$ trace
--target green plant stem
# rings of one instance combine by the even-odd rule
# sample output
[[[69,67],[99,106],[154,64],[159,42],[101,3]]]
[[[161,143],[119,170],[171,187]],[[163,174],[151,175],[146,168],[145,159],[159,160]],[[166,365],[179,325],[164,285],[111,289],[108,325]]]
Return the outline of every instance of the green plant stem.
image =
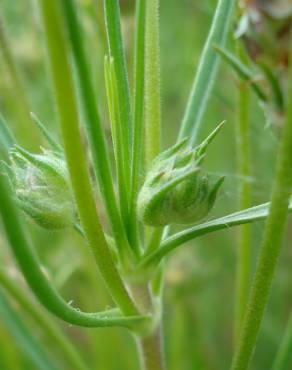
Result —
[[[0,270],[0,284],[16,301],[21,307],[21,309],[25,310],[36,323],[43,331],[43,332],[47,338],[48,336],[61,352],[66,361],[71,367],[71,369],[82,370],[88,370],[88,368],[85,364],[83,360],[80,356],[76,348],[72,345],[67,337],[62,333],[60,328],[58,328],[56,324],[45,315],[35,302],[32,302],[27,296],[24,291],[11,281],[13,280],[6,275],[4,271]]]
[[[158,228],[154,228],[151,234],[150,239],[145,252],[145,255],[149,254],[158,248],[159,248],[163,235],[165,229],[162,227],[156,227]]]
[[[286,328],[283,338],[281,340],[279,348],[277,354],[276,354],[272,370],[287,370],[291,367],[292,363],[292,313],[290,313],[290,315]]]
[[[107,90],[107,94],[109,109],[109,113],[111,124],[111,131],[114,150],[118,190],[121,215],[125,225],[127,228],[128,220],[128,191],[125,187],[126,183],[124,177],[123,141],[122,137],[121,124],[118,96],[118,89],[116,79],[115,71],[113,62],[113,58],[105,57],[105,75]],[[128,252],[123,256],[127,258],[131,251],[132,250],[126,250],[130,247],[128,243],[128,248],[124,251]],[[118,249],[122,251],[126,248],[120,248]],[[119,245],[118,241],[116,245]]]
[[[145,67],[144,61],[145,57],[145,0],[136,0],[136,18],[135,49],[134,72],[134,114],[132,154],[132,171],[131,176],[132,180],[131,187],[130,220],[130,224],[129,237],[133,245],[140,245],[139,234],[139,228],[137,218],[137,214],[136,205],[140,179],[142,170],[144,141],[143,118],[144,91]]]
[[[161,329],[160,327],[161,323],[159,321],[154,329],[148,335],[140,336],[135,337],[139,353],[140,362],[141,370],[164,370],[164,360],[162,344]],[[133,296],[141,312],[145,314],[153,313],[158,308],[155,308],[152,295],[148,286],[144,284],[131,284],[130,288]]]
[[[115,197],[111,171],[109,157],[99,115],[96,99],[89,66],[87,60],[85,51],[82,40],[82,34],[76,11],[76,5],[74,0],[62,0],[63,7],[71,46],[77,69],[84,110],[86,117],[86,127],[92,150],[94,170],[99,182],[99,186],[109,218],[111,227],[119,250],[122,255],[124,264],[130,252],[125,230],[122,223],[121,217],[119,213]],[[124,200],[126,193],[124,179],[121,185],[121,193],[120,196]],[[124,158],[116,157],[119,167],[123,165]],[[123,209],[127,209],[127,199],[122,203]]]
[[[238,187],[239,209],[245,209],[251,206],[251,189],[250,180],[251,176],[250,155],[250,141],[249,118],[249,105],[250,96],[248,84],[244,81],[238,81],[237,123],[236,128],[237,169],[238,181]],[[243,225],[238,230],[236,278],[235,305],[235,314],[234,337],[236,342],[239,336],[242,323],[248,298],[251,266],[250,267],[251,234],[250,225]],[[241,54],[240,48],[237,53]]]
[[[270,210],[265,229],[254,279],[241,334],[233,360],[231,370],[243,370],[247,369],[253,353],[268,299],[270,293],[272,281],[277,263],[284,231],[284,228],[288,213],[289,200],[291,196],[292,186],[292,173],[291,169],[292,165],[292,67],[290,67],[290,72],[288,88],[288,94],[285,124],[283,129],[282,136],[277,163],[275,179],[272,194]],[[291,58],[292,56],[292,46],[291,48]]]
[[[270,202],[261,205],[249,208],[245,210],[228,215],[190,228],[166,238],[162,242],[160,248],[147,255],[138,268],[145,268],[150,266],[159,264],[166,255],[175,249],[187,242],[196,238],[219,230],[226,229],[237,226],[262,220],[266,219],[269,213]],[[289,212],[292,212],[292,199],[289,205]]]
[[[216,77],[218,62],[218,57],[213,48],[214,43],[220,46],[224,44],[227,33],[234,8],[235,0],[219,0],[213,20],[212,25],[201,56],[191,91],[179,135],[179,140],[185,137],[190,137],[190,141],[193,145],[196,142],[202,120],[210,94],[212,88]]]
[[[113,58],[117,81],[117,85],[119,88],[118,93],[120,114],[122,127],[123,145],[124,155],[123,153],[124,163],[124,170],[125,172],[124,177],[127,182],[127,188],[130,189],[130,160],[132,124],[132,114],[130,100],[130,93],[126,63],[121,30],[119,0],[104,0],[104,5],[106,25],[109,49],[110,54]]]
[[[61,15],[57,0],[48,1],[44,0],[39,1],[45,33],[46,44],[48,51],[48,58],[51,71],[56,100],[59,116],[64,147],[65,155],[81,223],[89,245],[104,281],[108,288],[113,298],[117,303],[125,314],[137,314],[137,310],[129,295],[115,266],[109,249],[104,236],[96,208],[93,192],[91,188],[85,155],[79,128],[79,122],[76,98],[74,94],[74,86],[66,48],[66,40],[62,28]]]
[[[160,153],[161,129],[161,116],[160,105],[161,101],[160,92],[160,59],[159,36],[159,0],[147,0],[146,5],[145,41],[145,101],[144,105],[145,113],[145,158],[146,168],[149,168],[153,160]]]
[[[149,337],[142,338],[138,340],[138,344],[140,352],[141,364],[141,369],[146,370],[164,370],[165,366],[162,351],[161,334],[159,329],[158,329]]]

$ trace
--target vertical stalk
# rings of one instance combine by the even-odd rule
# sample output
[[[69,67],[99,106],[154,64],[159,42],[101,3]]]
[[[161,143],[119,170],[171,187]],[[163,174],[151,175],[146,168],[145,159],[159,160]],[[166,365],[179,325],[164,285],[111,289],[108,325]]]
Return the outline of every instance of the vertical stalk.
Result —
[[[108,214],[111,227],[122,258],[125,263],[130,251],[129,246],[115,197],[110,162],[99,114],[89,66],[84,46],[82,40],[82,34],[76,11],[76,5],[74,0],[62,0],[62,4],[72,50],[77,69],[83,105],[87,123],[86,127],[91,146],[92,152],[94,170],[98,180],[100,189],[104,202],[106,210]],[[124,190],[121,196],[123,200],[126,194],[124,182],[120,185]],[[123,157],[117,158],[119,167],[122,165]],[[123,209],[127,209],[127,204],[123,203]]]
[[[136,208],[137,195],[139,188],[139,180],[141,175],[144,140],[143,121],[144,86],[145,70],[145,4],[145,0],[137,0],[136,5],[136,19],[134,69],[134,113],[133,132],[132,155],[132,169],[131,176],[132,180],[131,184],[130,215],[130,226],[129,235],[131,243],[139,246],[140,243],[139,238],[139,231]]]
[[[218,57],[213,47],[215,44],[223,46],[229,26],[235,2],[235,0],[218,0],[218,4],[216,10],[212,23],[209,34],[204,47],[197,69],[185,112],[182,123],[179,135],[179,140],[185,137],[189,136],[192,144],[196,142],[202,120],[210,94],[212,88],[214,83],[218,67]]]
[[[123,137],[121,127],[120,111],[119,107],[118,94],[118,88],[116,78],[113,58],[108,58],[106,55],[104,62],[105,75],[107,95],[109,109],[109,113],[111,124],[111,130],[114,152],[115,161],[116,167],[117,183],[118,187],[120,208],[122,218],[126,223],[128,216],[128,202],[127,189],[123,186],[125,186],[124,172],[124,162]]]
[[[249,118],[249,103],[250,97],[248,82],[240,80],[238,84],[237,122],[236,131],[237,164],[238,186],[239,208],[240,210],[249,208],[251,204],[251,192],[250,179],[251,175],[250,156],[250,141]],[[238,230],[237,260],[236,275],[236,289],[235,312],[235,322],[234,333],[235,343],[239,336],[241,327],[248,298],[250,273],[250,240],[251,238],[249,225],[243,225]],[[243,59],[242,51],[238,44],[238,55]]]
[[[146,169],[150,165],[152,161],[160,152],[161,119],[160,104],[160,58],[159,35],[159,0],[147,0],[145,4],[145,75],[145,94],[144,98],[145,120],[145,159]],[[139,349],[141,364],[143,370],[164,370],[164,365],[160,333],[160,325],[158,325],[154,332],[145,337],[136,338]],[[155,310],[152,300],[152,296],[149,287],[143,286],[132,286],[131,290],[139,307],[145,312],[151,312]],[[141,131],[139,134],[141,139],[142,134]],[[140,113],[140,120],[142,117]]]
[[[126,183],[126,188],[130,189],[130,154],[132,137],[131,139],[132,123],[132,114],[130,100],[130,92],[125,58],[120,19],[120,15],[119,0],[104,0],[104,4],[106,25],[110,56],[113,57],[118,87],[119,87],[118,93],[120,113],[122,128],[123,144],[124,172],[124,176]]]
[[[152,161],[160,152],[161,130],[161,118],[160,105],[161,101],[160,92],[160,58],[159,35],[159,0],[147,0],[146,5],[146,25],[145,42],[145,105],[144,103],[145,111],[145,157],[146,167],[148,168]]]
[[[39,2],[45,34],[46,44],[48,51],[48,59],[51,72],[56,100],[59,116],[65,154],[73,190],[81,223],[83,227],[88,243],[103,278],[113,298],[117,303],[125,314],[134,314],[138,312],[128,294],[128,293],[116,268],[106,241],[104,235],[97,212],[93,192],[91,187],[87,165],[79,128],[79,121],[76,97],[74,93],[74,87],[66,45],[66,41],[62,26],[60,10],[57,0],[39,0]]]
[[[158,328],[153,335],[149,337],[141,338],[139,342],[139,347],[141,363],[141,370],[164,370],[165,368],[163,356],[162,351],[161,334]]]
[[[136,342],[138,347],[141,370],[165,370],[162,341],[161,328],[161,324],[159,323],[153,332],[145,336],[141,337],[136,336]],[[153,299],[149,287],[146,285],[138,285],[132,284],[130,288],[131,292],[140,311],[145,314],[150,312],[154,312],[156,308],[154,305]]]
[[[246,370],[248,366],[252,356],[270,292],[272,281],[280,252],[281,244],[288,212],[288,206],[292,190],[292,173],[291,169],[292,165],[292,66],[290,66],[285,124],[283,128],[282,137],[277,162],[275,179],[273,187],[269,216],[266,223],[257,266],[245,317],[240,337],[233,360],[231,370]],[[292,44],[290,54],[292,59]]]

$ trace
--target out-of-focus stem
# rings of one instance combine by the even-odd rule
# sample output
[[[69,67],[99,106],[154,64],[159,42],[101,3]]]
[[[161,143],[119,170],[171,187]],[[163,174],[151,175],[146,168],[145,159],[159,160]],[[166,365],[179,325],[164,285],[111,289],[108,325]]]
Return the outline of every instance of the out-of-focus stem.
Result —
[[[248,83],[241,80],[238,83],[237,121],[236,130],[237,169],[238,181],[238,187],[239,209],[241,210],[250,207],[251,203],[251,190],[250,179],[251,175],[250,156],[250,141],[249,118],[250,93]],[[234,331],[235,341],[236,341],[239,335],[248,298],[250,274],[250,225],[242,225],[238,230],[237,260],[236,273],[235,323]],[[241,58],[243,58],[242,51],[238,46],[238,53]]]
[[[272,191],[271,203],[268,217],[260,250],[259,257],[244,320],[240,336],[234,356],[231,368],[233,370],[246,370],[250,362],[254,350],[270,292],[273,278],[277,264],[283,237],[285,224],[287,219],[289,202],[292,190],[292,173],[291,169],[292,165],[292,66],[290,66],[285,122],[282,133],[282,137],[278,156],[275,179]],[[292,59],[292,43],[290,54]]]

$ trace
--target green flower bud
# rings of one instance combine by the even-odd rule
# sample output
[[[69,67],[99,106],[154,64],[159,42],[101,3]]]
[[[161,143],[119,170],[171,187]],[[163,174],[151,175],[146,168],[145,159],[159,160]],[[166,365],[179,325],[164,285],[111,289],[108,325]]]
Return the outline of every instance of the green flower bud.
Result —
[[[32,154],[20,147],[16,146],[10,151],[10,157],[11,165],[4,164],[5,171],[8,176],[15,195],[16,200],[20,208],[28,215],[39,225],[48,229],[61,229],[65,227],[73,225],[75,216],[74,207],[74,202],[70,186],[68,173],[65,161],[58,155],[52,151],[44,150],[42,154]]]
[[[188,146],[188,140],[184,139],[179,143],[158,155],[154,161],[148,173],[138,196],[138,215],[142,222],[151,226],[163,226],[173,224],[189,224],[197,222],[207,216],[215,202],[217,193],[223,181],[223,177],[212,181],[209,175],[204,172],[200,167],[200,165],[205,156],[206,149],[221,127],[221,123],[205,141],[194,149]]]

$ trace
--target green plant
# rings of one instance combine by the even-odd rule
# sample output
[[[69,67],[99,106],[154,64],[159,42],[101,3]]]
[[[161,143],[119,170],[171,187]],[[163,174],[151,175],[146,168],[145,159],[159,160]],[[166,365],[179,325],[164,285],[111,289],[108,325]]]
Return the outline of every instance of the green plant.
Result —
[[[1,119],[1,142],[5,159],[10,156],[12,164],[2,166],[7,176],[0,176],[0,210],[9,243],[28,285],[45,308],[65,322],[83,327],[124,327],[132,332],[139,348],[141,367],[147,370],[164,370],[162,318],[163,313],[162,296],[164,281],[163,264],[169,253],[186,242],[215,231],[269,218],[248,309],[232,369],[246,369],[253,349],[268,296],[287,213],[292,210],[291,193],[292,181],[290,176],[292,137],[292,86],[287,103],[286,121],[279,153],[278,168],[271,204],[267,203],[209,221],[202,222],[214,205],[217,193],[222,183],[222,177],[214,181],[201,167],[207,148],[222,125],[218,126],[200,145],[196,142],[216,74],[219,57],[216,50],[229,61],[246,82],[251,76],[249,70],[233,59],[222,49],[233,12],[235,0],[219,0],[209,35],[202,54],[176,144],[165,151],[161,150],[159,0],[137,0],[133,92],[130,88],[121,30],[119,2],[115,0],[104,0],[104,5],[108,47],[104,68],[114,159],[112,164],[99,113],[85,41],[85,37],[78,14],[78,6],[74,0],[38,0],[45,39],[48,62],[61,131],[62,146],[54,140],[47,129],[37,118],[33,118],[52,150],[46,150],[41,154],[31,154],[17,145],[5,122]],[[50,229],[73,227],[81,234],[92,253],[99,271],[116,307],[101,312],[87,313],[73,307],[64,300],[43,273],[38,259],[32,250],[23,221],[17,206],[21,208],[41,226]],[[0,281],[45,329],[48,324],[41,317],[0,275]],[[243,90],[239,104],[241,125],[239,135],[247,135],[246,120],[246,97]],[[96,206],[96,192],[102,198],[110,231],[106,233]],[[81,368],[79,358],[72,359],[72,349],[66,346],[66,339],[56,336],[77,368]],[[92,160],[86,156],[81,131],[84,128]],[[171,225],[187,225],[193,223],[197,225],[174,232]],[[264,95],[255,82],[251,86],[261,99]],[[246,297],[245,293],[239,316],[240,329]],[[239,149],[243,158],[248,160],[244,145]],[[75,81],[77,82],[81,104],[78,104]],[[244,166],[239,170],[247,176]],[[249,200],[240,204],[245,208]],[[84,119],[84,127],[81,122],[81,115]]]

